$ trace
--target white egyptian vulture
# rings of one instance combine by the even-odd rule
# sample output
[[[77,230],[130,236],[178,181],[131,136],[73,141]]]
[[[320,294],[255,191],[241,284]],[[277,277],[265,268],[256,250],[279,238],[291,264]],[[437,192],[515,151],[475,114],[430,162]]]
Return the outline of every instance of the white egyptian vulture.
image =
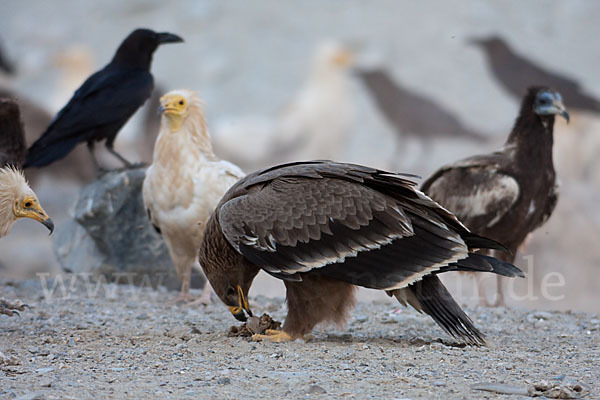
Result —
[[[0,238],[8,234],[16,220],[22,218],[30,218],[40,222],[52,232],[54,228],[53,223],[41,206],[35,194],[28,184],[24,176],[21,171],[10,166],[0,167]],[[11,316],[23,310],[26,306],[20,300],[10,301],[0,297],[0,314]]]
[[[144,203],[151,221],[157,230],[162,234],[179,277],[182,282],[181,292],[178,301],[188,301],[193,300],[189,293],[192,265],[200,271],[197,261],[199,248],[206,223],[221,198],[228,189],[244,175],[240,168],[229,162],[217,158],[212,150],[211,140],[205,121],[201,102],[196,94],[188,90],[174,90],[160,98],[160,109],[162,113],[160,131],[155,145],[152,164],[147,170],[143,186]],[[197,301],[204,302],[210,301],[210,287],[207,282],[202,297]]]

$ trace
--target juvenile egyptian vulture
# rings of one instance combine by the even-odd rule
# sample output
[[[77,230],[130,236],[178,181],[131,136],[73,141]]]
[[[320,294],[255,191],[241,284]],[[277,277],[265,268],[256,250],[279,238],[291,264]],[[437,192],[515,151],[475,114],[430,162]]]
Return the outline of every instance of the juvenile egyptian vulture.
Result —
[[[415,188],[415,184],[403,176],[363,166],[325,161],[315,161],[285,164],[251,174],[240,180],[226,193],[208,222],[199,255],[201,264],[216,293],[237,319],[245,320],[245,313],[252,315],[247,299],[249,289],[256,274],[261,270],[284,281],[288,311],[282,331],[268,331],[266,338],[277,342],[305,337],[317,324],[325,322],[343,323],[355,301],[354,294],[357,286],[383,290],[403,304],[408,304],[429,315],[452,336],[471,344],[484,344],[484,337],[454,300],[436,274],[456,270],[483,271],[510,276],[522,276],[522,272],[511,264],[471,252],[477,248],[503,249],[498,243],[471,233],[450,213]]]
[[[41,223],[49,229],[51,234],[54,228],[53,223],[41,206],[35,194],[28,184],[24,176],[21,171],[11,166],[5,166],[0,169],[0,238],[8,234],[14,224],[18,219],[25,218],[31,218]],[[12,301],[0,297],[0,314],[11,316],[23,310],[25,306],[20,300]]]
[[[227,189],[245,174],[237,167],[229,162],[219,159],[213,152],[210,136],[205,122],[201,102],[196,94],[188,90],[174,90],[160,98],[161,124],[160,131],[155,145],[152,164],[147,170],[143,186],[143,199],[151,221],[157,230],[162,234],[179,277],[182,282],[181,291],[178,300],[185,301],[193,300],[189,293],[192,266],[197,263],[197,254],[207,220]],[[210,301],[210,288],[207,281],[203,294],[199,301],[206,302]]]
[[[544,224],[552,214],[558,200],[558,188],[553,161],[553,130],[556,114],[570,121],[560,93],[548,87],[530,87],[523,98],[519,114],[504,146],[500,151],[471,157],[441,168],[424,182],[421,189],[433,199],[452,212],[474,233],[488,237],[504,244],[511,252],[497,255],[503,260],[512,263],[519,248],[530,233]],[[498,277],[498,290],[494,305],[503,304],[502,278]],[[487,303],[486,297],[479,288],[480,302]]]

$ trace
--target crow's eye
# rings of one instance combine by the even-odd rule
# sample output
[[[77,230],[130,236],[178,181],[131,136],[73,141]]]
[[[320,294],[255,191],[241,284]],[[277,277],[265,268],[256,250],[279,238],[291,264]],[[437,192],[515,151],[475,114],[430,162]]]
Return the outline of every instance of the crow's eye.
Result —
[[[226,295],[229,296],[233,296],[238,292],[231,286],[229,286],[226,291]]]

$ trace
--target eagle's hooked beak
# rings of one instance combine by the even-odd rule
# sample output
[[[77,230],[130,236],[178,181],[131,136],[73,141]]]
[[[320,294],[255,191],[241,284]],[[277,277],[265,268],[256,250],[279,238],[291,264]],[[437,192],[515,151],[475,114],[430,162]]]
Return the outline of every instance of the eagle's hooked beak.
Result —
[[[247,318],[244,312],[245,310],[248,316],[253,316],[251,311],[246,297],[244,294],[242,289],[240,285],[237,286],[238,296],[238,306],[230,306],[228,307],[230,311],[237,320],[244,322],[248,319]]]

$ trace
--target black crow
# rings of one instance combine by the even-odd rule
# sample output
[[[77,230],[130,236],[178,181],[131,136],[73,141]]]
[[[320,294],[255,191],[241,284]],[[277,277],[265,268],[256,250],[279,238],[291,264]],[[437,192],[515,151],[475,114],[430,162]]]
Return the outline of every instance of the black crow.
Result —
[[[570,108],[600,113],[600,101],[584,93],[583,89],[579,83],[565,75],[550,71],[530,60],[518,54],[498,35],[470,41],[483,49],[489,65],[495,77],[512,96],[519,97],[530,85],[541,85],[551,87],[561,93]]]
[[[183,38],[171,33],[158,33],[148,29],[136,29],[122,42],[110,63],[87,79],[70,100],[59,112],[43,134],[29,149],[24,167],[43,167],[64,157],[79,143],[86,142],[97,167],[98,164],[93,153],[94,142],[106,139],[106,148],[127,166],[132,165],[112,148],[115,138],[121,128],[144,102],[150,97],[153,89],[153,77],[150,72],[153,53],[160,44],[182,42]]]
[[[553,127],[556,114],[569,121],[569,117],[559,93],[552,89],[544,87],[530,87],[524,97],[518,117],[504,147],[498,152],[471,157],[440,169],[424,182],[421,189],[433,199],[453,213],[475,234],[484,236],[504,244],[513,254],[503,253],[497,256],[504,261],[512,263],[518,249],[529,233],[543,225],[553,212],[558,199],[558,190],[553,162]],[[497,304],[503,300],[499,279]]]

